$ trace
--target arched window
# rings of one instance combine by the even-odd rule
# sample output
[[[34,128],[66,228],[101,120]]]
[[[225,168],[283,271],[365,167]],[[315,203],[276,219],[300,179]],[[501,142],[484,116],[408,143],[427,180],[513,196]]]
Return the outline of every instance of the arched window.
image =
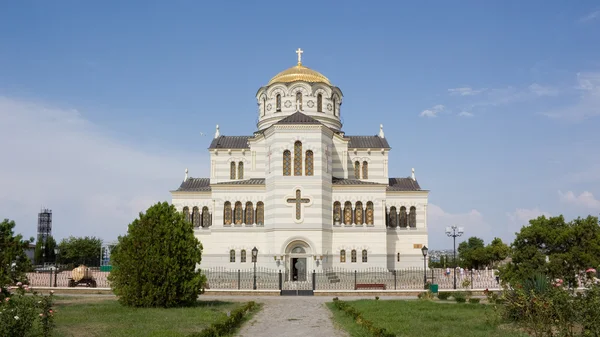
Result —
[[[282,95],[278,94],[276,96],[276,112],[281,112],[281,96]]]
[[[356,263],[357,261],[357,254],[356,250],[353,249],[351,252],[351,261],[352,263]]]
[[[237,179],[243,179],[244,175],[244,166],[243,162],[240,161],[238,164],[238,175]]]
[[[397,253],[397,262],[400,262],[400,253]]]
[[[236,179],[236,166],[235,162],[231,162],[230,165],[230,179]]]
[[[345,202],[344,213],[344,224],[347,225],[351,225],[352,223],[352,206],[350,201],[346,201],[348,202]]]
[[[358,225],[362,225],[363,223],[363,209],[362,202],[358,201],[355,205],[355,214],[354,219],[355,217],[355,223]]]
[[[262,202],[258,202],[256,208],[256,223],[261,226],[264,225],[264,203]]]
[[[346,261],[346,252],[345,250],[341,250],[340,253],[340,261],[341,263],[345,263]]]
[[[234,222],[237,226],[238,225],[243,223],[243,216],[242,203],[238,201],[238,202],[235,203],[234,214]]]
[[[360,179],[360,162],[358,161],[357,160],[354,164],[354,174],[356,179]]]
[[[402,206],[400,209],[400,216],[399,214],[400,222],[400,227],[402,228],[406,228],[407,226],[407,216],[406,207]]]
[[[319,93],[317,96],[317,110],[318,112],[322,112],[322,94]]]
[[[202,227],[206,228],[211,226],[211,218],[208,207],[206,206],[205,205],[202,209]]]
[[[389,218],[389,227],[394,228],[398,227],[397,226],[397,211],[396,207],[392,206],[390,209]]]
[[[314,158],[313,151],[309,150],[307,150],[305,156],[305,175],[308,176],[313,176],[314,174]]]
[[[366,207],[366,221],[367,225],[373,225],[374,223],[374,216],[373,203],[370,201],[368,201]]]
[[[235,262],[235,250],[231,249],[233,250],[230,250],[230,262],[233,263]]]
[[[291,176],[291,153],[289,150],[285,150],[283,153],[283,175],[286,176]]]
[[[263,98],[263,102],[262,109],[263,107],[262,111],[262,115],[264,116],[266,112],[266,98]]]
[[[248,202],[246,203],[245,216],[245,223],[248,224],[254,224],[254,210],[252,202]]]
[[[335,201],[333,205],[333,215],[334,223],[341,223],[341,204],[339,201]]]
[[[192,217],[192,222],[194,227],[199,227],[201,223],[201,221],[199,209],[196,205],[194,208],[193,206]]]
[[[302,144],[300,141],[296,141],[294,145],[294,175],[297,176],[301,176],[302,174]]]
[[[226,201],[224,205],[224,224],[227,225],[231,225],[232,223],[232,214],[231,203],[228,201]]]
[[[187,206],[183,208],[183,211],[184,217],[186,221],[190,221],[190,215],[189,206],[188,208]]]
[[[291,253],[296,254],[305,254],[306,252],[304,248],[299,246],[297,246],[292,249]]]
[[[301,112],[302,108],[302,94],[299,90],[296,94],[296,100],[298,107],[298,108]]]
[[[241,250],[241,257],[240,259],[241,263],[245,263],[246,261],[246,250]]]
[[[367,250],[362,250],[362,262],[365,263],[367,262]]]
[[[368,179],[368,163],[367,161],[363,161],[362,172],[362,179]]]
[[[333,101],[333,112],[334,116],[337,116],[336,105],[336,99],[334,96]]]
[[[410,208],[409,221],[409,227],[414,228],[416,228],[416,208],[417,207],[413,206]]]

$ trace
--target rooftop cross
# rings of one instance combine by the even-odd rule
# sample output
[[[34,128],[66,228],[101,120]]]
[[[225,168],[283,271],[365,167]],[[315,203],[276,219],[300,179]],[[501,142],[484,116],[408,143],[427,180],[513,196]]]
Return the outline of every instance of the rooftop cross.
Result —
[[[298,54],[298,65],[299,65],[303,64],[301,62],[301,57],[303,56],[301,56],[303,52],[301,49],[302,48],[297,48],[299,49],[295,52]]]

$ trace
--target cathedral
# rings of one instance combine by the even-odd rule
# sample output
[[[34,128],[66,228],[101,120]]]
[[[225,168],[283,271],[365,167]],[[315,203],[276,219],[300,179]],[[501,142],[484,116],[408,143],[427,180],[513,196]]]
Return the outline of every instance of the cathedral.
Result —
[[[380,124],[378,134],[365,136],[346,135],[342,129],[342,91],[324,75],[302,64],[302,49],[297,49],[298,61],[296,65],[277,74],[257,92],[258,114],[257,128],[252,135],[232,136],[222,134],[218,126],[208,150],[210,154],[210,177],[196,178],[189,176],[186,168],[185,178],[178,189],[171,191],[173,204],[194,225],[195,235],[204,246],[201,268],[220,267],[236,269],[252,268],[254,255],[258,266],[286,271],[299,280],[306,279],[306,272],[319,271],[333,267],[351,270],[374,268],[397,269],[423,266],[422,248],[428,242],[427,221],[428,191],[421,188],[414,173],[406,177],[389,177],[388,161],[391,149]]]

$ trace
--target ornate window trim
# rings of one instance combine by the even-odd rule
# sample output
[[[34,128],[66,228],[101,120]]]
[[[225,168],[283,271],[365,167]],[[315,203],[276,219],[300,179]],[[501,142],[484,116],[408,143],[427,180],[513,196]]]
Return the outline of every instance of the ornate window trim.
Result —
[[[308,176],[313,176],[314,174],[314,154],[312,150],[307,150],[305,154],[305,175]]]
[[[291,176],[292,167],[291,158],[291,151],[287,150],[286,149],[283,153],[283,175],[286,176]]]
[[[345,263],[346,261],[346,251],[342,249],[340,252],[340,263]]]
[[[410,228],[416,228],[416,207],[411,205],[408,218],[408,224]]]
[[[230,263],[235,263],[236,255],[235,250],[231,249],[230,252]]]
[[[297,140],[294,144],[294,176],[302,176],[302,154],[303,156],[302,149],[302,142]]]
[[[247,262],[246,255],[246,251],[247,250],[243,249],[241,251],[240,257],[240,261],[241,263],[245,263]]]
[[[366,249],[363,249],[362,252],[362,261],[363,263],[367,263],[368,261],[368,253]]]
[[[354,248],[351,252],[351,263],[356,263],[357,261],[357,253],[355,249]]]
[[[264,204],[262,201],[258,201],[256,205],[256,222],[259,226],[260,225],[262,224],[264,227]]]
[[[230,164],[230,179],[236,179],[236,164],[233,160]]]
[[[231,225],[232,223],[232,213],[231,202],[227,201],[226,201],[224,205],[224,225]]]
[[[238,170],[237,179],[244,179],[244,165],[243,161],[240,161],[238,164]]]
[[[372,201],[368,201],[366,205],[366,217],[365,215],[367,225],[373,225],[374,223],[374,206]]]
[[[245,218],[245,222],[247,225],[251,225],[254,224],[254,212],[253,203],[249,201],[247,203],[246,201]]]
[[[362,166],[362,179],[368,179],[368,163],[367,161],[363,161]]]

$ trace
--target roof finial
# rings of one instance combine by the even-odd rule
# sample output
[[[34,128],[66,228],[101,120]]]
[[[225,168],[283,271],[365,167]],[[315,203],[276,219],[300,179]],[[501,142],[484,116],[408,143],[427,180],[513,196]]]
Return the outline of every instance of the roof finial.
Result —
[[[383,124],[380,124],[380,128],[379,135],[377,135],[381,138],[384,138]]]
[[[216,139],[217,138],[220,136],[219,127],[218,123],[216,126],[216,130],[214,138]]]
[[[415,169],[413,167],[412,169],[412,173],[411,177],[413,181],[416,181],[415,173]]]
[[[185,177],[184,181],[187,181],[188,177],[188,168],[186,168],[185,171]]]
[[[297,48],[299,49],[295,52],[298,54],[298,64],[299,66],[302,65],[301,58],[301,56],[303,52],[301,49],[302,48]]]

